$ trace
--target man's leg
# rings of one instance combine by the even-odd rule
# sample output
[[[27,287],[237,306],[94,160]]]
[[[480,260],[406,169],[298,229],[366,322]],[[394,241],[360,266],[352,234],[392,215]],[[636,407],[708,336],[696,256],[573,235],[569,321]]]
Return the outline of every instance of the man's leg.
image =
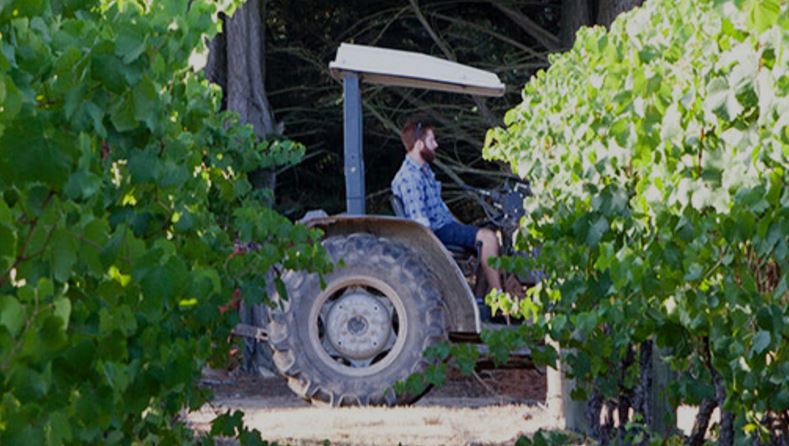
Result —
[[[473,225],[463,224],[456,222],[452,222],[434,231],[436,235],[445,245],[454,245],[463,247],[467,249],[475,249],[477,242],[481,242],[481,265],[489,288],[503,289],[499,272],[491,268],[488,263],[488,258],[499,254],[499,246],[498,239],[495,232],[486,228],[479,228]]]
[[[481,254],[482,267],[487,281],[491,289],[494,288],[500,290],[502,290],[501,280],[499,272],[490,267],[488,260],[491,257],[498,256],[499,252],[499,245],[497,236],[492,230],[485,228],[481,228],[476,235],[476,240],[482,243]]]

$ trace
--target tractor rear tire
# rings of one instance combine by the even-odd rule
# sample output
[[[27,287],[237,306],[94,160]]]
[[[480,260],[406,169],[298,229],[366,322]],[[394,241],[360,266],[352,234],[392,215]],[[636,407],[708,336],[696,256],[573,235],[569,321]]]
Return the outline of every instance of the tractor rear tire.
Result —
[[[270,311],[268,328],[274,363],[286,378],[291,389],[301,397],[314,403],[336,406],[394,405],[412,402],[422,395],[395,394],[393,386],[429,365],[423,354],[426,349],[446,339],[445,309],[434,277],[424,263],[406,247],[390,240],[363,233],[325,238],[323,245],[335,264],[335,269],[325,277],[325,288],[321,289],[319,275],[290,270],[282,276],[289,296],[274,296],[278,306]]]

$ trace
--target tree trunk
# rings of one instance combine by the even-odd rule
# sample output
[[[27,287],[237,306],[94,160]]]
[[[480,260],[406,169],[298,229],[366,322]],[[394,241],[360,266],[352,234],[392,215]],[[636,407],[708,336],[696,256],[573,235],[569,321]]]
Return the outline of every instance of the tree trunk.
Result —
[[[642,4],[644,0],[599,0],[598,5],[596,23],[604,26],[608,28],[616,17],[620,14]]]
[[[718,370],[712,369],[712,375],[716,393],[717,404],[720,412],[720,425],[718,441],[718,446],[732,446],[734,442],[734,415],[726,409],[724,404],[727,397],[727,393],[723,379],[717,371]]]
[[[255,133],[259,138],[264,139],[275,130],[274,118],[265,90],[265,59],[264,36],[265,26],[263,16],[265,0],[249,0],[230,17],[223,17],[223,31],[209,45],[210,52],[205,77],[221,86],[224,94],[224,103],[226,108],[239,114],[241,121],[252,125]]]
[[[668,354],[666,348],[659,348],[653,342],[650,362],[651,376],[650,383],[651,387],[648,399],[644,404],[649,407],[648,410],[650,417],[647,422],[651,432],[660,434],[664,436],[668,436],[675,430],[677,422],[676,415],[676,410],[671,405],[668,396],[668,388],[670,384],[675,378],[670,366],[665,360]]]
[[[713,410],[717,407],[717,401],[713,398],[702,400],[698,413],[697,413],[692,431],[686,443],[689,446],[701,446],[703,445],[706,433]]]
[[[264,40],[265,22],[264,18],[265,0],[248,0],[243,6],[236,10],[232,17],[222,16],[223,26],[222,32],[209,43],[209,55],[205,71],[206,78],[220,86],[223,92],[222,105],[224,109],[236,112],[239,116],[241,122],[250,124],[259,140],[264,140],[272,134],[282,132],[277,128],[265,88],[265,49]],[[245,337],[244,362],[244,369],[248,372],[271,376],[274,369],[270,350],[267,343]],[[258,326],[265,325],[265,305],[246,306],[242,304],[240,311],[240,319],[242,323]],[[249,179],[256,188],[274,190],[276,177],[273,171],[259,169],[249,173]]]
[[[586,413],[588,429],[587,434],[593,439],[600,443],[606,444],[607,434],[604,438],[604,427],[601,423],[601,416],[604,404],[604,399],[594,384],[592,384],[592,390],[589,398],[586,403]]]
[[[265,91],[265,23],[264,18],[265,0],[248,0],[243,6],[236,10],[232,17],[223,17],[223,31],[209,43],[209,55],[205,71],[207,79],[221,86],[223,93],[223,107],[238,114],[241,122],[251,124],[256,136],[262,140],[275,133],[281,132],[276,123]],[[274,189],[276,179],[274,171],[255,171],[250,174],[250,180],[256,188]]]
[[[562,49],[570,49],[574,43],[576,31],[583,26],[587,26],[592,24],[592,12],[589,0],[562,0],[561,7],[560,32],[559,37]]]

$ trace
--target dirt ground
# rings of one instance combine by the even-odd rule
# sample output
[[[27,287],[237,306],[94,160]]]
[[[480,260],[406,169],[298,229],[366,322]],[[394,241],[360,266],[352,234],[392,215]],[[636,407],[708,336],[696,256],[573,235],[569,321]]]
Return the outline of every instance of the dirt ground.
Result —
[[[215,397],[210,405],[188,415],[189,423],[198,431],[208,429],[210,421],[218,414],[230,409],[243,409],[247,426],[260,430],[265,439],[285,444],[302,445],[323,444],[326,439],[334,445],[476,445],[513,444],[522,434],[535,432],[538,428],[556,428],[556,421],[549,416],[544,406],[546,387],[545,373],[537,370],[514,369],[510,370],[483,370],[470,377],[465,377],[453,370],[449,370],[447,384],[432,390],[414,405],[394,408],[329,408],[312,406],[293,395],[282,378],[266,378],[213,371],[206,371],[202,383],[213,389]]]

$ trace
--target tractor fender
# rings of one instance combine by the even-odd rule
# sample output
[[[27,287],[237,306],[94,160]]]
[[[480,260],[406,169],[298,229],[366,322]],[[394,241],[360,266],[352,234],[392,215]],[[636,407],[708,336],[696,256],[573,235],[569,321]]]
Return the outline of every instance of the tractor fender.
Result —
[[[437,279],[438,285],[449,316],[448,327],[450,332],[465,333],[480,333],[481,327],[479,311],[473,294],[461,271],[448,251],[430,229],[412,220],[386,216],[369,216],[338,215],[308,219],[303,223],[309,227],[322,229],[325,237],[358,233],[367,233],[393,240],[406,246],[423,259],[427,265],[430,265]]]

